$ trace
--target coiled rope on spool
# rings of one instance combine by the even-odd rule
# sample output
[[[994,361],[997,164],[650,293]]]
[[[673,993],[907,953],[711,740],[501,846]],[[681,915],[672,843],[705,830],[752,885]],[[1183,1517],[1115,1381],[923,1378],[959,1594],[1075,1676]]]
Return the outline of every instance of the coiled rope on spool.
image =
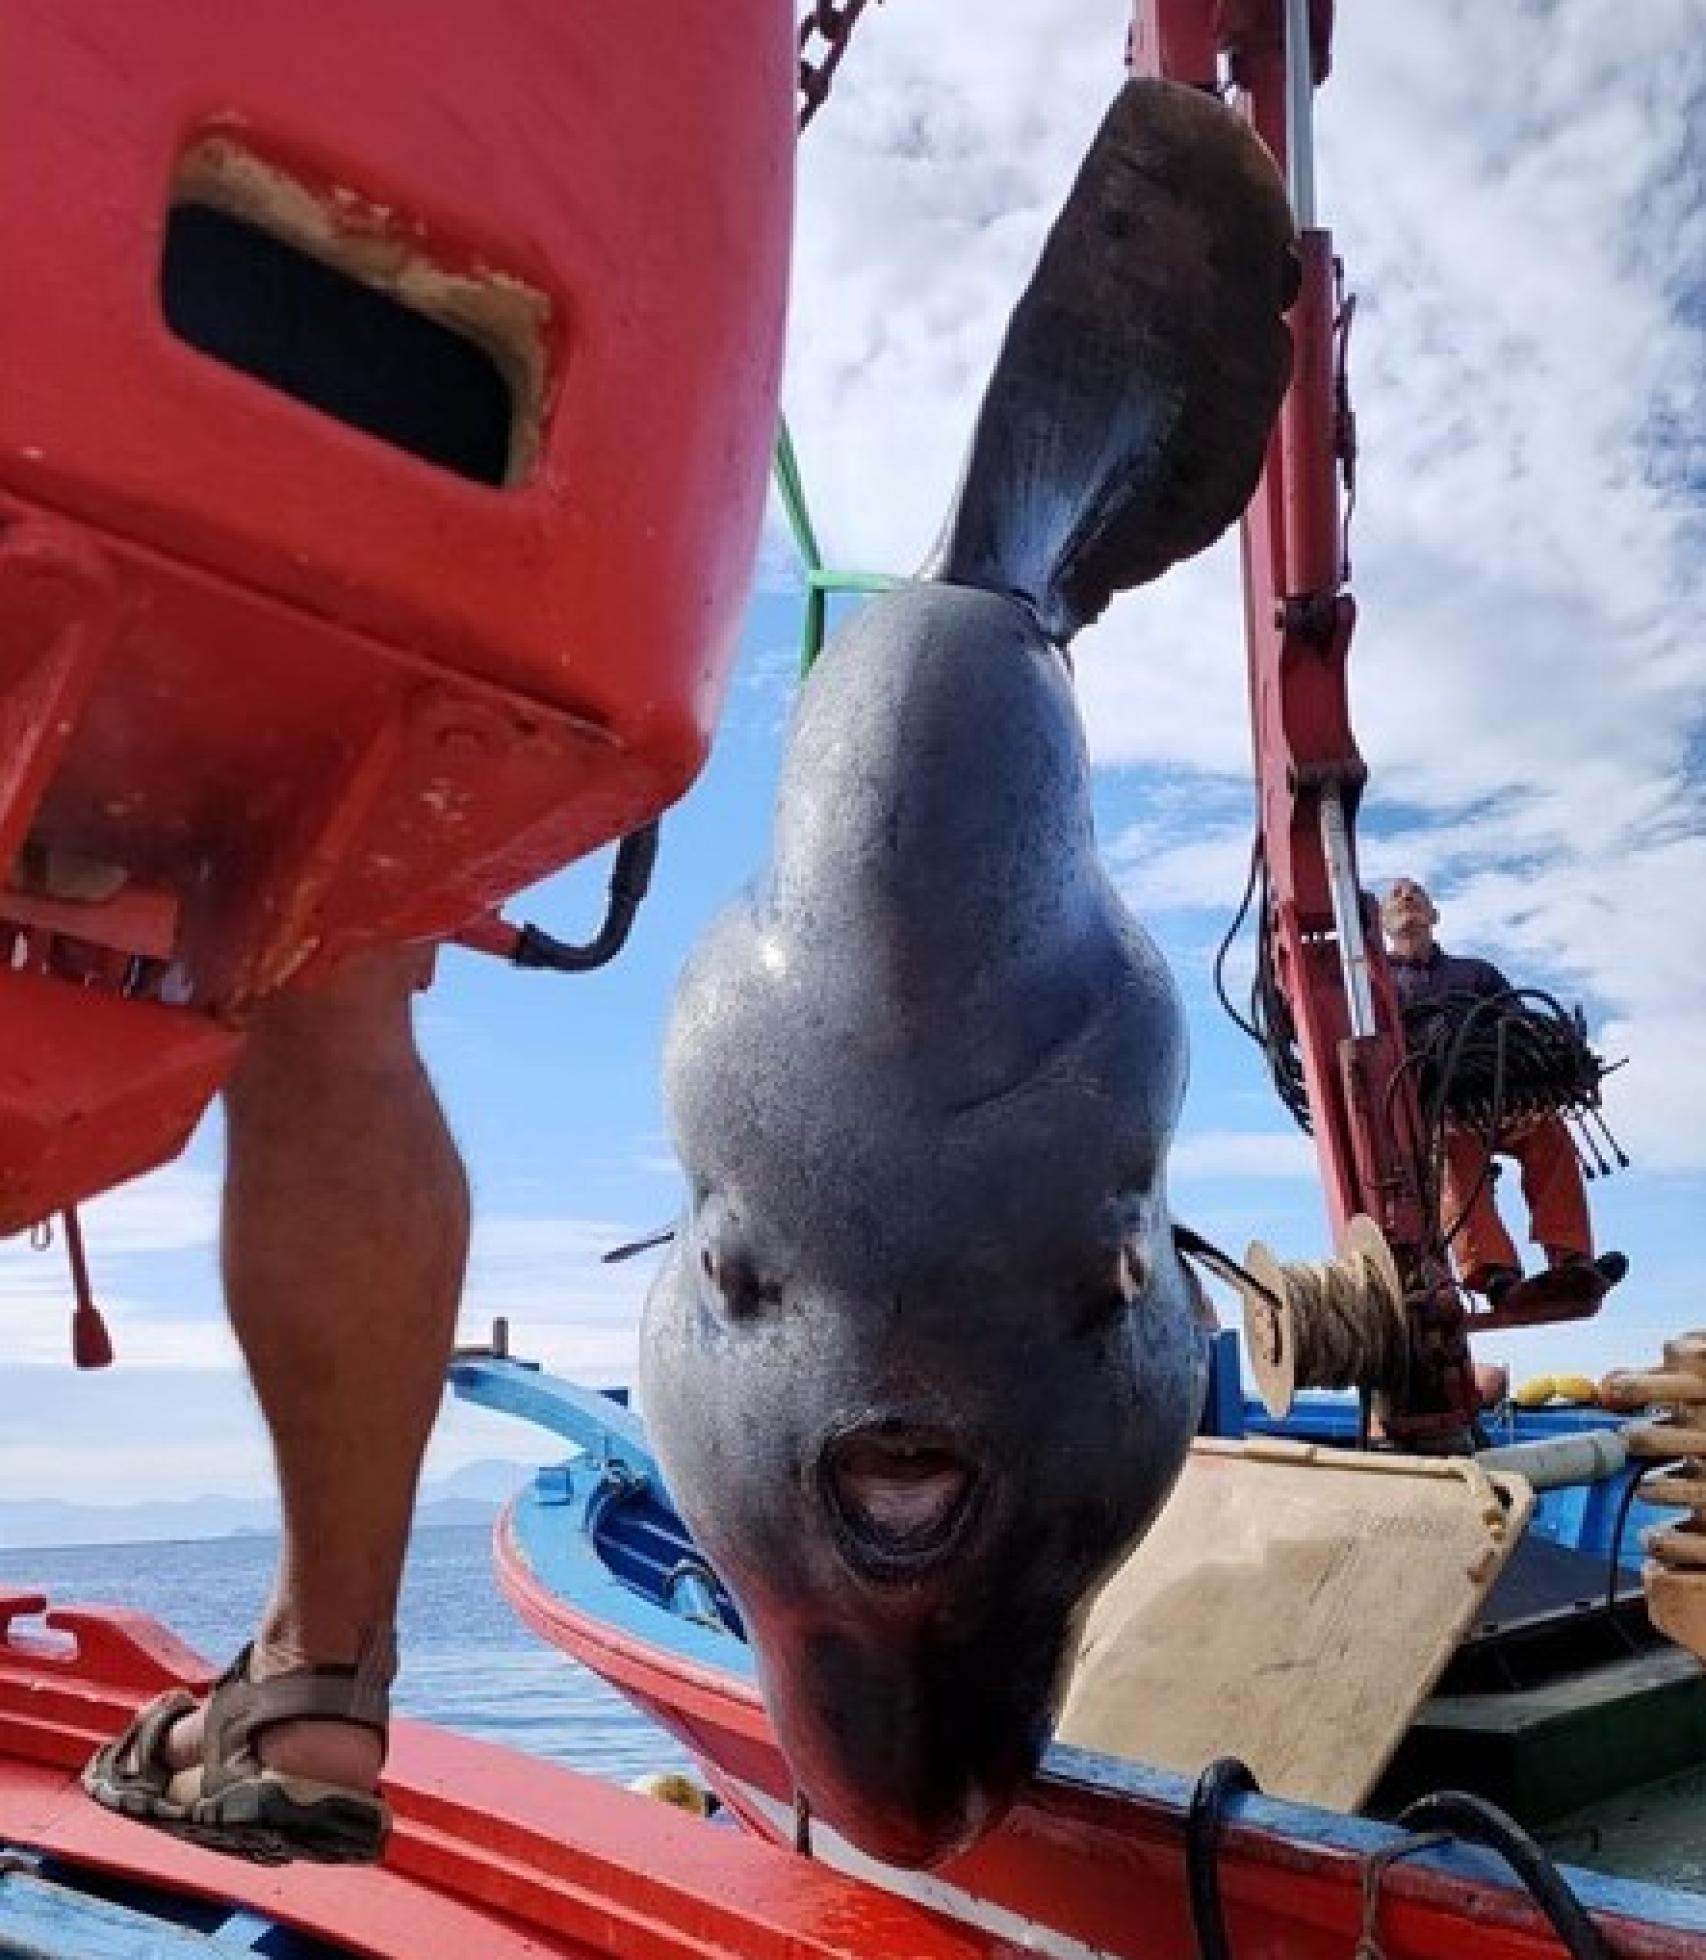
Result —
[[[1282,1262],[1263,1242],[1251,1242],[1242,1266],[1185,1226],[1174,1227],[1181,1249],[1204,1264],[1238,1292],[1243,1304],[1246,1343],[1261,1399],[1271,1416],[1284,1417],[1299,1389],[1354,1387],[1366,1393],[1401,1394],[1409,1375],[1410,1332],[1404,1287],[1393,1254],[1377,1224],[1360,1214],[1346,1228],[1334,1259],[1317,1262]]]
[[[1259,1394],[1269,1414],[1279,1419],[1289,1412],[1298,1390],[1355,1388],[1367,1392],[1399,1394],[1408,1377],[1410,1345],[1404,1288],[1392,1252],[1375,1222],[1362,1214],[1351,1220],[1331,1261],[1284,1263],[1259,1240],[1247,1249],[1244,1272],[1234,1280],[1243,1298],[1246,1342]]]

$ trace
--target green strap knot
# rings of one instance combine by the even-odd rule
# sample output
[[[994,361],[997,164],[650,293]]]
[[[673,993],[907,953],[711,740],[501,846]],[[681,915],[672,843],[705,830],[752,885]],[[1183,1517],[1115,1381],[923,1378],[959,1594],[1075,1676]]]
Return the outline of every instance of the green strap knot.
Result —
[[[882,573],[832,570],[826,568],[810,515],[791,433],[784,417],[780,425],[774,460],[774,477],[803,566],[806,595],[801,648],[801,673],[808,674],[823,647],[827,624],[828,601],[831,594],[871,594],[885,591],[905,582],[897,576]]]

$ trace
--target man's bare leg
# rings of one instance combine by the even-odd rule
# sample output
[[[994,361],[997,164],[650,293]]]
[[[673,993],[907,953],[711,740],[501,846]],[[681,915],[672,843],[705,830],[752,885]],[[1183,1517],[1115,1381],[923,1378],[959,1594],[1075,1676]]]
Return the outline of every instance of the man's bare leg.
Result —
[[[412,1036],[412,1001],[422,957],[388,952],[355,959],[323,987],[272,1001],[257,1018],[226,1100],[228,1138],[222,1257],[228,1309],[273,1440],[284,1512],[280,1563],[250,1667],[255,1680],[309,1664],[354,1662],[365,1634],[393,1623],[420,1463],[440,1402],[466,1260],[469,1213],[466,1177]],[[361,1789],[374,1786],[383,1752],[375,1734],[344,1723],[301,1720],[263,1732],[257,1748],[269,1767]],[[168,1744],[175,1769],[199,1760],[200,1713],[179,1723]]]

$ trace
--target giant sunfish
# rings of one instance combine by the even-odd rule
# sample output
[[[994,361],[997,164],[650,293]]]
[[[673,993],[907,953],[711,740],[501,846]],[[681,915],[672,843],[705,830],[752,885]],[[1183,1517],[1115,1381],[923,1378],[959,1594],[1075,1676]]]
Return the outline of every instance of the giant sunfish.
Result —
[[[925,574],[869,603],[833,640],[802,690],[787,743],[769,872],[714,923],[683,975],[666,1044],[666,1094],[690,1206],[645,1309],[641,1392],[671,1493],[742,1610],[780,1741],[811,1810],[869,1853],[900,1864],[931,1865],[965,1847],[998,1818],[1040,1758],[1080,1621],[1097,1587],[1145,1530],[1173,1484],[1200,1410],[1206,1342],[1169,1218],[1164,1172],[1187,1071],[1182,1007],[1158,951],[1115,894],[1094,847],[1087,753],[1064,646],[1111,596],[1209,544],[1248,502],[1289,372],[1296,243],[1282,183],[1259,140],[1215,99],[1168,83],[1130,82],[1103,123],[1009,326],[952,514]]]

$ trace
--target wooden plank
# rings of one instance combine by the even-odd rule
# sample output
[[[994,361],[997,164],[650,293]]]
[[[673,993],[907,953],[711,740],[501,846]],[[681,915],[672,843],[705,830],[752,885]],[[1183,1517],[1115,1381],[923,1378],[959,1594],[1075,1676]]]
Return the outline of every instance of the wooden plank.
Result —
[[[1346,1812],[1360,1807],[1464,1634],[1521,1534],[1534,1500],[1521,1478],[1489,1476],[1467,1460],[1368,1455],[1262,1440],[1246,1443],[1200,1442],[1157,1525],[1099,1596],[1085,1629],[1058,1733],[1066,1743],[1189,1774],[1221,1754],[1245,1759],[1270,1795]]]

